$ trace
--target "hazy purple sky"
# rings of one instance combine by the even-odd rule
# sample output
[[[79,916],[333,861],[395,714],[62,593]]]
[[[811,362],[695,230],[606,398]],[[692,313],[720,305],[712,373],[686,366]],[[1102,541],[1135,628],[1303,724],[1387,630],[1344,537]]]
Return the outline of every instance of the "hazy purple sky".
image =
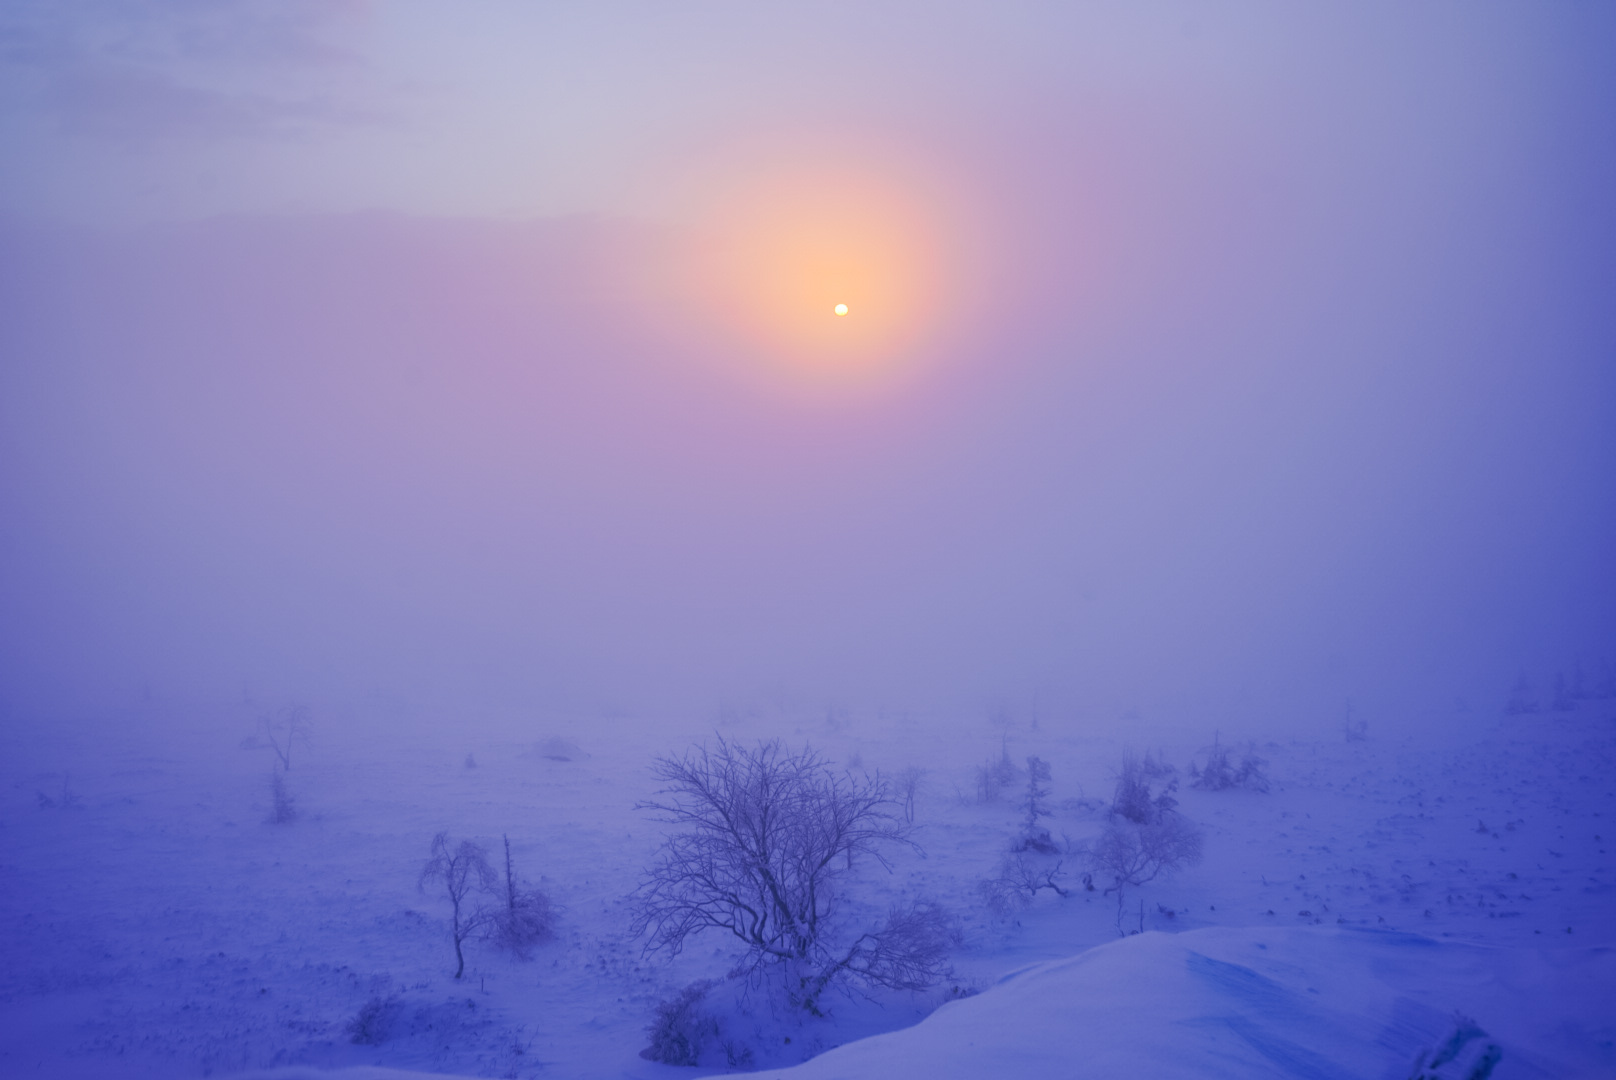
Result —
[[[0,689],[13,711],[156,689],[278,699],[377,692],[514,705],[683,706],[782,691],[809,699],[1180,715],[1335,717],[1346,701],[1496,704],[1514,677],[1616,663],[1616,10],[1600,4],[586,4],[23,1],[0,10]]]

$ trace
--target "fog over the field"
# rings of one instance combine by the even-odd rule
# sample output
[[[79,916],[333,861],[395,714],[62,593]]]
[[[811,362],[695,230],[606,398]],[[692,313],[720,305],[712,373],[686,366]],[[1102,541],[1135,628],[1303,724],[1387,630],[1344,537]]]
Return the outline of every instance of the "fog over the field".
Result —
[[[1343,6],[1338,10],[987,6],[672,7],[155,3],[16,6],[0,20],[0,696],[12,721],[145,693],[314,700],[377,694],[497,709],[703,709],[757,697],[912,706],[1333,724],[1347,701],[1495,709],[1513,679],[1616,661],[1616,14],[1582,4]],[[799,207],[903,222],[894,263],[924,284],[898,339],[865,357],[881,374],[822,384],[753,323],[745,281],[713,270],[715,243]],[[770,191],[756,219],[734,208]]]

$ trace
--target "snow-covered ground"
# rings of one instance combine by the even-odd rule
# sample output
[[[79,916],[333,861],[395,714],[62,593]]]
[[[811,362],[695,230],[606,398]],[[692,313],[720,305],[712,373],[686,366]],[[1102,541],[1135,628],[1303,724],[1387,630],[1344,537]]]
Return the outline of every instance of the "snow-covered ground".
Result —
[[[915,715],[768,712],[719,720],[407,717],[389,725],[319,710],[288,775],[300,816],[290,824],[268,824],[270,752],[254,743],[251,711],[177,709],[156,703],[75,724],[10,724],[0,785],[0,1074],[67,1078],[225,1075],[242,1071],[377,1068],[513,1077],[673,1077],[699,1073],[641,1059],[654,1006],[697,978],[721,976],[736,956],[725,940],[701,938],[676,961],[644,956],[629,935],[630,894],[663,834],[634,804],[652,793],[649,761],[717,731],[746,740],[776,734],[858,770],[924,768],[916,811],[918,852],[895,851],[891,873],[866,865],[852,883],[847,918],[874,917],[900,898],[930,898],[954,912],[964,933],[952,981],[926,994],[836,998],[824,1020],[764,1014],[741,1037],[767,1074],[812,1057],[791,1076],[1166,1075],[1407,1077],[1420,1050],[1440,1047],[1461,1011],[1485,1031],[1465,1052],[1499,1046],[1498,1076],[1616,1076],[1616,864],[1616,700],[1528,716],[1408,717],[1406,736],[1389,717],[1354,742],[1320,724],[1315,738],[1257,743],[1273,782],[1271,792],[1178,790],[1181,812],[1207,830],[1201,863],[1127,894],[1124,926],[1148,932],[1118,939],[1118,908],[1067,864],[1069,897],[1042,892],[1024,912],[995,918],[979,894],[1019,828],[1015,806],[976,798],[976,769],[1007,744],[1013,758],[1037,753],[1053,764],[1053,834],[1078,844],[1100,832],[1111,776],[1125,749],[1156,748],[1181,769],[1213,734],[1179,742],[1135,725],[957,720]],[[446,900],[416,885],[432,836],[441,830],[496,846],[509,834],[521,873],[542,884],[560,908],[559,935],[524,961],[479,942],[469,945],[465,978],[455,981]],[[349,1026],[369,1001],[382,1002],[390,1021],[377,1045],[355,1044]]]

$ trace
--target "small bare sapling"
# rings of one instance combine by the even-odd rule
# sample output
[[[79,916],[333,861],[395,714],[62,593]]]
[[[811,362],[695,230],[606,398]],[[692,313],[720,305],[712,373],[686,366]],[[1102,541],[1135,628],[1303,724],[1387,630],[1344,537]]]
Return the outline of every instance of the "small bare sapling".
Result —
[[[274,752],[282,770],[289,770],[294,742],[307,745],[310,730],[309,711],[305,705],[294,703],[283,708],[275,716],[261,718],[260,727],[268,744]]]
[[[896,796],[901,804],[906,824],[912,825],[915,821],[917,795],[926,770],[913,766],[909,766],[898,773],[895,783]]]
[[[475,905],[471,896],[476,890],[491,891],[496,887],[498,879],[488,861],[486,849],[468,839],[452,845],[447,832],[439,832],[432,841],[429,858],[420,873],[418,887],[424,891],[428,884],[439,883],[451,905],[453,941],[457,963],[455,979],[461,978],[464,970],[463,942],[485,925],[489,918],[489,910]]]
[[[547,894],[522,882],[515,873],[509,838],[504,835],[504,876],[500,896],[500,905],[490,913],[493,941],[524,959],[528,958],[532,947],[550,939],[554,932],[554,912]]]

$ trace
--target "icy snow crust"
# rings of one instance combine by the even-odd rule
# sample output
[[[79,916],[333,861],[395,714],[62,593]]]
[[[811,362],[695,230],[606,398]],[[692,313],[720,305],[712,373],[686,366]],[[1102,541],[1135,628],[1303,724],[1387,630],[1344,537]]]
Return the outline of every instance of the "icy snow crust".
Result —
[[[199,712],[184,724],[156,703],[117,719],[0,734],[0,947],[0,1075],[63,1077],[337,1076],[373,1080],[424,1071],[472,1076],[657,1078],[708,1074],[640,1059],[654,1005],[696,978],[721,977],[735,956],[723,939],[703,939],[675,961],[644,957],[626,934],[629,894],[662,834],[632,806],[650,793],[650,756],[678,751],[714,728],[656,720],[486,722],[376,727],[329,712],[289,777],[301,816],[290,825],[269,825],[269,758],[250,743],[251,717]],[[965,936],[953,982],[928,994],[834,999],[824,1021],[758,1011],[748,1029],[762,1074],[813,1077],[1283,1076],[1407,1078],[1415,1055],[1442,1042],[1462,1011],[1505,1053],[1495,1077],[1616,1076],[1616,880],[1609,855],[1616,803],[1616,702],[1585,702],[1577,712],[1481,721],[1469,714],[1423,724],[1419,738],[1382,734],[1259,743],[1274,782],[1271,793],[1179,791],[1182,811],[1208,830],[1203,863],[1129,895],[1125,926],[1147,931],[1118,940],[1116,903],[1069,877],[1070,897],[1043,892],[1025,912],[1000,921],[983,909],[976,891],[1017,835],[1015,807],[974,800],[974,771],[1008,738],[1013,757],[1037,753],[1053,764],[1054,836],[1081,842],[1104,825],[1094,807],[1126,745],[1158,748],[1181,768],[1203,740],[1175,741],[1136,725],[1126,740],[1071,724],[765,713],[720,721],[725,737],[783,736],[860,769],[927,768],[916,811],[922,850],[858,875],[845,915],[856,923],[904,897],[931,897],[958,913]],[[559,935],[526,962],[474,943],[457,983],[444,902],[415,888],[431,837],[441,829],[496,845],[508,831],[521,869],[562,907]],[[369,1000],[389,1002],[390,1028],[377,1045],[354,1045],[348,1026]]]
[[[1405,1079],[1419,1050],[1440,1044],[1453,1028],[1452,1009],[1489,1017],[1488,1035],[1505,1051],[1499,1077],[1598,1075],[1609,1066],[1610,992],[1616,988],[1616,957],[1608,950],[1504,950],[1439,942],[1409,934],[1298,928],[1280,930],[1216,928],[1173,934],[1146,932],[1014,974],[978,997],[948,1004],[916,1027],[837,1048],[799,1067],[770,1075],[878,1080],[904,1075],[944,1078],[1016,1077],[1290,1077],[1317,1080]]]

